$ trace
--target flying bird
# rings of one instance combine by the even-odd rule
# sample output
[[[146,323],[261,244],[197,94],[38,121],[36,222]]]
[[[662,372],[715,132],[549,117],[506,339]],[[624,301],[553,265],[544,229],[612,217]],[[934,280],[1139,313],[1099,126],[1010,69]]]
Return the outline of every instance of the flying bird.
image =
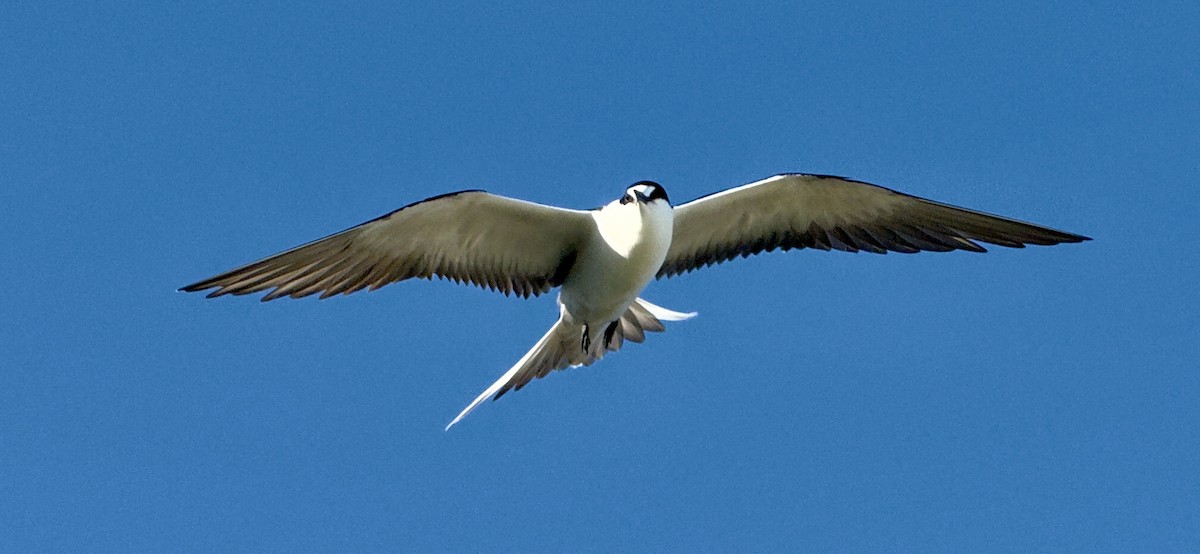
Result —
[[[763,252],[806,248],[871,253],[968,250],[986,252],[979,242],[1015,248],[1087,241],[1088,237],[916,197],[864,182],[826,175],[782,174],[673,206],[663,186],[651,181],[636,182],[613,202],[593,210],[564,209],[471,190],[431,197],[337,233],[183,287],[188,292],[212,289],[208,297],[266,292],[262,302],[286,296],[298,298],[320,293],[320,298],[377,288],[406,279],[439,277],[527,298],[558,289],[559,319],[529,351],[446,426],[447,430],[489,397],[498,398],[556,370],[593,364],[628,341],[642,343],[646,332],[663,332],[663,321],[681,321],[697,315],[666,309],[638,297],[648,282]]]

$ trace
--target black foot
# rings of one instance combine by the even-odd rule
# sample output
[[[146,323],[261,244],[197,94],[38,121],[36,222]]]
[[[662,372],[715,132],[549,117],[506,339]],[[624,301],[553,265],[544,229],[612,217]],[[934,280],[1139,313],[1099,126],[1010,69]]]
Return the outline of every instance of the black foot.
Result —
[[[604,335],[604,339],[606,347],[611,346],[613,338],[618,326],[619,320],[611,322],[606,329]]]

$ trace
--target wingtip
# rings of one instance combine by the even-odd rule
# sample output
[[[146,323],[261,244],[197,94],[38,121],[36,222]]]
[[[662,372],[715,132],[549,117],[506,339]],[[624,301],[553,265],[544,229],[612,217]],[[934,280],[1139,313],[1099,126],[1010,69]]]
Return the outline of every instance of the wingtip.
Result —
[[[179,292],[189,293],[202,292],[216,286],[203,281],[194,283],[175,289]],[[207,298],[212,298],[224,294],[223,289],[217,287],[205,296]]]
[[[1031,243],[1042,245],[1053,245],[1067,243],[1079,243],[1093,240],[1091,237],[1076,233],[1054,229],[1048,229],[1052,242],[1038,243]]]

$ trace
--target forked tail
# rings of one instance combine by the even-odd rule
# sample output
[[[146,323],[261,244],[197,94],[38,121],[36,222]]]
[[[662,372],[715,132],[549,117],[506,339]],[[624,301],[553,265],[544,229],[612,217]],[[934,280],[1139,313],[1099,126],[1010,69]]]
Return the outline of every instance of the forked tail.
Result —
[[[637,343],[644,341],[646,331],[659,332],[666,330],[661,321],[680,321],[692,318],[698,314],[677,312],[655,305],[638,297],[618,320],[609,325],[603,336],[604,340],[592,341],[588,351],[584,351],[581,346],[583,326],[577,323],[567,323],[561,317],[527,353],[495,382],[474,399],[464,410],[447,425],[447,430],[465,417],[487,398],[498,399],[510,390],[519,390],[534,379],[544,377],[552,371],[570,367],[587,366],[602,358],[609,351],[618,351],[625,340]]]

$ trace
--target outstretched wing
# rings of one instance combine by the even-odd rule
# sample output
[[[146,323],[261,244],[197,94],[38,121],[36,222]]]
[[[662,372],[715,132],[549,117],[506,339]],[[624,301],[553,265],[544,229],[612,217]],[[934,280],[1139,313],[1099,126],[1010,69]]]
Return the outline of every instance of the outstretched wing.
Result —
[[[207,296],[242,295],[274,289],[262,298],[263,302],[284,296],[298,298],[321,292],[321,298],[385,285],[415,277],[430,279],[436,276],[524,297],[544,293],[563,282],[591,220],[587,212],[550,207],[473,190],[453,193],[426,199],[346,230],[181,288],[189,292],[216,289]]]
[[[824,175],[783,174],[694,200],[675,208],[673,239],[665,261],[657,275],[658,279],[774,249],[812,248],[856,252],[861,250],[875,253],[966,250],[978,252],[987,251],[974,241],[1019,248],[1029,244],[1044,245],[1091,240],[1083,236],[928,200],[867,183]]]

